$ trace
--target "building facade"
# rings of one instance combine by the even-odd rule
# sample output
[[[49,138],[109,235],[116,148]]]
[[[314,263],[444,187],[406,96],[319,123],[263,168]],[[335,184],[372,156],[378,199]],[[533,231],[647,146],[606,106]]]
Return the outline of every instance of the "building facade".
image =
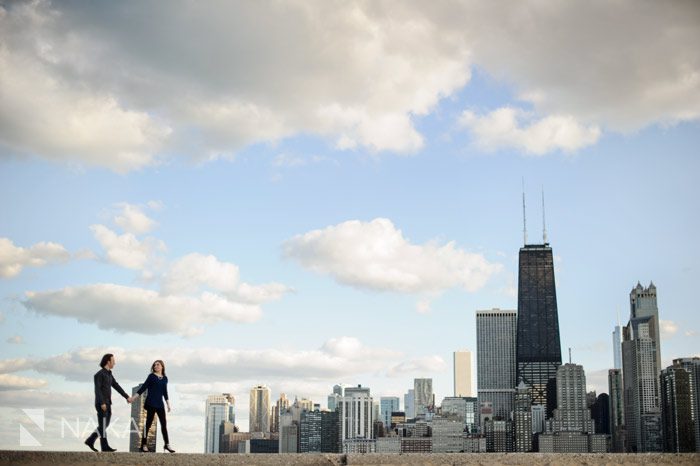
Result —
[[[561,353],[556,292],[552,248],[546,243],[539,245],[524,245],[519,253],[518,306],[516,358],[516,381],[522,380],[530,389],[533,403],[546,406],[548,417],[556,407],[556,372],[562,362]]]
[[[380,409],[381,419],[384,424],[385,429],[391,429],[391,420],[392,412],[398,412],[400,408],[399,406],[400,400],[398,397],[380,397]]]
[[[257,432],[270,433],[270,389],[264,385],[259,385],[252,388],[250,392],[249,419],[249,432]]]
[[[515,435],[515,452],[529,452],[533,451],[533,434],[532,407],[530,391],[528,387],[521,381],[516,390],[513,416]]]
[[[344,452],[346,449],[346,444],[345,440],[364,439],[373,439],[373,400],[370,394],[370,388],[358,386],[356,387],[346,387],[345,394],[340,400],[339,410],[340,426],[340,437],[343,442]],[[355,442],[347,443],[353,448],[365,448],[360,443]]]
[[[467,350],[453,352],[453,365],[454,397],[473,397],[472,384],[472,353]]]
[[[621,453],[626,451],[626,440],[623,395],[623,382],[621,369],[609,369],[608,374],[609,402],[610,433],[611,435],[611,451]]]
[[[235,418],[235,399],[230,393],[226,393],[219,395],[211,395],[207,397],[205,408],[205,438],[204,453],[220,453],[221,424],[225,421],[234,422]]]
[[[513,406],[516,382],[516,348],[517,312],[507,310],[493,309],[476,312],[477,354],[477,394],[479,406],[488,401],[493,406],[493,419],[510,420]]]
[[[696,397],[693,374],[680,365],[675,364],[663,370],[660,377],[662,423],[664,443],[664,452],[687,453],[696,451],[696,436],[695,427],[697,414],[695,411]]]
[[[433,399],[432,378],[414,378],[414,398],[415,416],[424,415],[433,410]]]
[[[695,396],[695,403],[694,407],[695,417],[695,439],[696,451],[700,451],[700,357],[694,357],[690,358],[679,358],[673,360],[673,365],[682,367],[692,374],[693,382],[692,390]]]
[[[626,441],[627,451],[634,453],[651,452],[658,452],[663,450],[659,389],[659,376],[657,356],[657,343],[654,339],[659,320],[654,316],[647,316],[638,318],[632,318],[627,326],[623,330],[623,379],[624,389],[623,394]]]

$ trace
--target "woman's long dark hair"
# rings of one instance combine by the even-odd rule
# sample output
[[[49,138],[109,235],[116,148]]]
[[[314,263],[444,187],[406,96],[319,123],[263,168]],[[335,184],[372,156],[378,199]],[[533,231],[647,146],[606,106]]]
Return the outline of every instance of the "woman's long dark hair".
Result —
[[[151,372],[154,373],[155,373],[154,369],[156,363],[160,363],[162,368],[162,375],[165,376],[166,376],[165,369],[165,365],[163,361],[159,359],[154,361],[151,367]]]

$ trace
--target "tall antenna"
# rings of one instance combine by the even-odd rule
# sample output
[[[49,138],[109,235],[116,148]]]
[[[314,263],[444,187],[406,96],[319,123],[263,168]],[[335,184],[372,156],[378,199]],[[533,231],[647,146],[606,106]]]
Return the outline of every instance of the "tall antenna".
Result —
[[[545,207],[544,194],[544,190],[542,186],[542,211],[543,231],[543,244],[547,244],[547,235],[546,231],[545,214]]]
[[[571,349],[571,347],[568,348],[569,352],[569,364],[573,363],[572,362]]]
[[[522,181],[522,190],[523,212],[523,227],[524,245],[527,245],[527,240],[526,219],[526,214],[525,199],[524,178],[523,176]]]

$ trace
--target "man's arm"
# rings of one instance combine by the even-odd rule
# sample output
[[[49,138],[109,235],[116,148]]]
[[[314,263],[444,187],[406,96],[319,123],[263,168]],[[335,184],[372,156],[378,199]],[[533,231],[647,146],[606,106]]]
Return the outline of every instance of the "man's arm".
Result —
[[[119,393],[128,401],[130,398],[128,394],[124,391],[120,385],[119,385],[114,377],[112,377],[112,387]]]
[[[105,403],[104,398],[104,386],[106,382],[104,375],[102,371],[101,371],[94,375],[94,380],[96,400],[96,405],[101,405]]]

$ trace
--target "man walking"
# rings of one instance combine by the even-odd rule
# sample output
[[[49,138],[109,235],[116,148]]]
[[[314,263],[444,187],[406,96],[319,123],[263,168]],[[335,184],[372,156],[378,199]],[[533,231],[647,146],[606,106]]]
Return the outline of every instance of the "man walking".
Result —
[[[106,433],[111,419],[111,387],[118,391],[130,404],[132,400],[117,382],[114,378],[111,371],[115,364],[114,354],[105,354],[100,362],[101,370],[94,375],[95,405],[97,413],[98,425],[96,430],[85,440],[85,444],[94,451],[97,451],[94,446],[95,440],[100,437],[101,451],[106,452],[112,452],[117,451],[108,445]]]

